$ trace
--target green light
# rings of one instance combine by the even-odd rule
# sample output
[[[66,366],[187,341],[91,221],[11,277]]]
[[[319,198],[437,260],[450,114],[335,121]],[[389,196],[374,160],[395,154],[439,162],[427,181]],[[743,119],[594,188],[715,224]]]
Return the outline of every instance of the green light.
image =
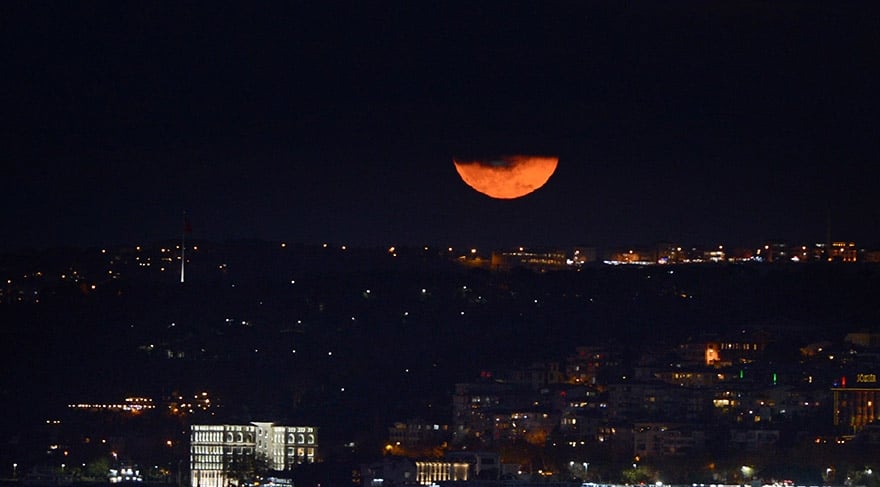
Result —
[[[772,375],[773,386],[777,384],[777,374],[774,372]]]

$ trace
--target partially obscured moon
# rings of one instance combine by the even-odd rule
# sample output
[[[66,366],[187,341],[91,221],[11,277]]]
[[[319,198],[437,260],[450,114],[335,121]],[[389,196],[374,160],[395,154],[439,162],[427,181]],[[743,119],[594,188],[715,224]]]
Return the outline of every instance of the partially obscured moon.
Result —
[[[519,155],[515,155],[486,160],[479,160],[463,161],[453,160],[456,170],[464,182],[477,191],[493,198],[504,199],[512,199],[524,196],[540,188],[547,182],[554,172],[558,163],[558,157]]]

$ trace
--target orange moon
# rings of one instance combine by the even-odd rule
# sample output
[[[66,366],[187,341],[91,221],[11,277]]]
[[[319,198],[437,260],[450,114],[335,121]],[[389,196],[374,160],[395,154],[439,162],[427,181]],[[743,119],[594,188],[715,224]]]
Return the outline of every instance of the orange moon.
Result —
[[[493,198],[502,199],[512,199],[524,196],[540,188],[547,182],[554,172],[558,163],[558,157],[516,155],[487,160],[453,161],[459,175],[465,183],[477,191]]]

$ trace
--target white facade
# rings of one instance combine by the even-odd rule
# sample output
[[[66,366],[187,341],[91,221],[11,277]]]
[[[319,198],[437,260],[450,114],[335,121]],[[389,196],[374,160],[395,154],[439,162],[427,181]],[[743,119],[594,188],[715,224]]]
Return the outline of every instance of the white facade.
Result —
[[[195,425],[191,427],[190,455],[191,487],[225,487],[235,482],[227,474],[231,463],[234,458],[252,460],[259,458],[266,460],[268,469],[276,471],[290,470],[298,464],[315,462],[318,444],[317,439],[317,428],[309,426],[282,426],[264,422],[245,425]]]
[[[366,487],[394,487],[419,485],[426,486],[435,485],[440,482],[466,481],[470,478],[471,466],[468,462],[432,459],[428,460],[415,460],[403,457],[384,457],[381,462],[362,466],[362,484]]]

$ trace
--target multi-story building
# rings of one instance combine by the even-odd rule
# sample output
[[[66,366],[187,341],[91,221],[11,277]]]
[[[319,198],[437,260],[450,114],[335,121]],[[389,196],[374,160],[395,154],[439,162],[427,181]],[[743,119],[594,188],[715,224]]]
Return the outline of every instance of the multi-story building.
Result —
[[[664,423],[636,423],[633,428],[633,435],[634,455],[643,458],[676,455],[682,455],[702,450],[706,445],[706,433],[702,428],[684,424]]]
[[[666,369],[654,372],[654,377],[662,382],[683,387],[709,387],[727,380],[729,376],[714,369],[709,369],[694,367],[689,368],[673,369]]]
[[[558,250],[546,250],[521,248],[510,251],[497,251],[492,253],[491,260],[491,265],[493,269],[506,270],[514,269],[519,267],[541,272],[552,270],[566,269],[569,260],[564,251]]]
[[[388,430],[389,436],[389,444],[407,449],[418,448],[428,446],[437,446],[447,441],[450,436],[450,429],[448,424],[430,424],[418,419],[414,419],[407,422],[397,422]]]
[[[599,428],[605,424],[605,414],[607,407],[603,394],[593,387],[587,386],[573,386],[559,392],[564,400],[559,407],[559,431],[566,442],[575,445],[580,441],[599,441]]]
[[[289,471],[299,464],[315,462],[318,448],[317,428],[310,426],[283,426],[265,422],[256,422],[245,425],[192,425],[190,443],[191,487],[225,487],[238,482],[235,476],[245,465],[251,468],[258,464],[263,464],[267,470],[278,471]]]
[[[695,421],[703,417],[711,404],[711,391],[707,388],[682,387],[655,380],[651,381],[628,381],[609,385],[608,392],[608,419],[612,421],[649,421],[658,420]]]
[[[538,446],[543,446],[550,433],[559,423],[559,415],[555,412],[548,408],[524,408],[515,410],[495,410],[492,415],[494,425],[492,430],[493,440],[508,441],[522,440]]]
[[[527,367],[508,370],[504,375],[506,381],[516,384],[527,385],[534,391],[538,391],[548,387],[548,386],[561,384],[565,382],[565,375],[560,367],[558,362],[537,362]]]
[[[657,251],[654,249],[633,249],[623,250],[618,249],[608,252],[605,261],[606,263],[617,264],[652,264],[657,263]]]
[[[562,437],[567,442],[574,446],[580,441],[587,441],[592,442],[599,441],[600,435],[599,436],[600,429],[605,423],[604,418],[598,410],[588,410],[568,409],[562,412],[559,424],[559,430]]]
[[[832,389],[833,399],[833,424],[839,428],[843,433],[855,434],[868,424],[880,421],[880,383],[878,379],[879,374],[872,371],[865,371],[842,377]]]
[[[667,242],[662,242],[657,245],[657,262],[661,264],[683,263],[686,259],[686,255],[681,246]]]
[[[842,262],[856,262],[858,257],[858,250],[854,242],[834,241],[831,246],[828,260]]]
[[[534,377],[545,377],[543,368],[537,376],[521,371],[509,371],[507,380],[494,380],[489,373],[485,373],[480,382],[456,384],[453,399],[453,439],[456,444],[472,440],[488,443],[498,439],[496,420],[496,414],[521,413],[547,407],[557,396],[534,390],[541,385],[533,382]],[[557,366],[550,375],[562,381]]]
[[[607,359],[607,354],[601,349],[597,347],[583,347],[576,347],[576,354],[572,355],[567,358],[566,369],[566,374],[570,383],[595,385],[597,384],[599,371]]]
[[[366,487],[391,487],[419,485],[433,485],[439,482],[467,481],[470,477],[471,467],[468,463],[461,461],[433,459],[429,460],[417,460],[401,457],[385,457],[382,461],[362,466],[361,471],[362,485]]]
[[[680,344],[677,350],[679,355],[685,363],[694,364],[702,363],[706,365],[719,367],[752,362],[760,358],[766,347],[767,339],[762,333],[754,333],[745,340],[741,337],[734,340],[714,340],[702,342],[691,342]]]
[[[483,480],[497,480],[502,476],[502,471],[505,466],[501,464],[501,458],[498,453],[483,451],[456,451],[454,452],[449,452],[445,455],[445,459],[457,464],[464,463],[469,465],[468,479]]]
[[[767,243],[763,247],[763,249],[756,249],[756,256],[762,260],[769,263],[780,262],[785,262],[789,261],[791,257],[788,244],[783,242],[776,241]]]

